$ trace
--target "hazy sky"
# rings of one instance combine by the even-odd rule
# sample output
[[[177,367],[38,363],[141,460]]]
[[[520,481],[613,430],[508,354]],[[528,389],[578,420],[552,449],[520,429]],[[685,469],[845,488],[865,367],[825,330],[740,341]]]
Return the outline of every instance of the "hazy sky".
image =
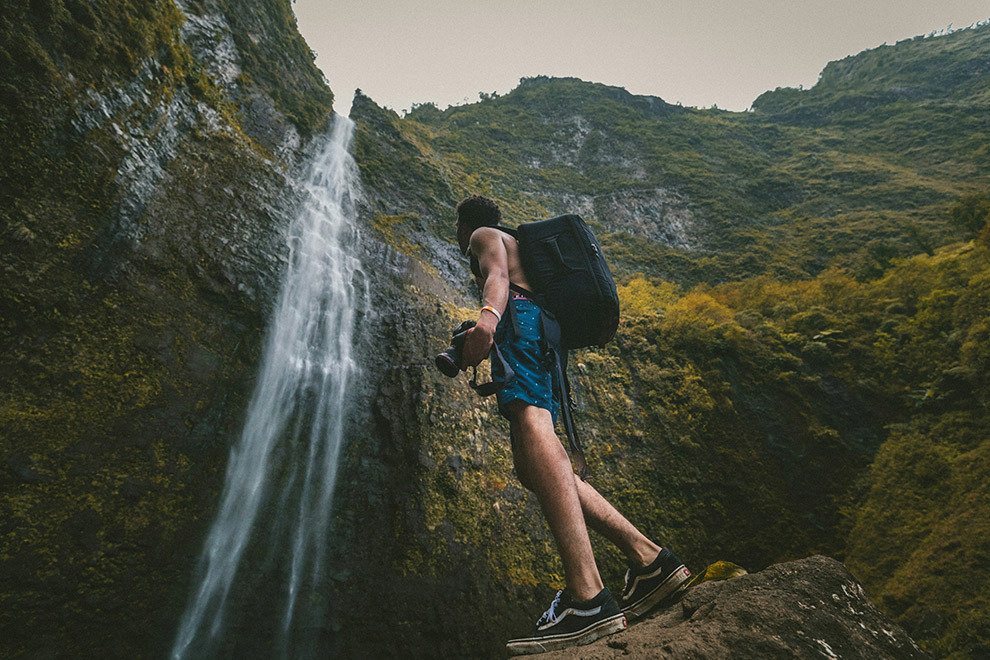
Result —
[[[293,7],[301,30],[336,95],[335,110],[346,114],[356,87],[380,104],[401,112],[415,103],[433,101],[440,107],[477,101],[479,92],[505,93],[516,86],[520,78],[538,75],[567,76],[624,87],[632,93],[659,96],[667,102],[744,111],[760,93],[778,86],[812,86],[826,63],[866,49],[952,26],[956,29],[990,18],[989,0],[636,0],[551,2],[547,0],[294,0]]]

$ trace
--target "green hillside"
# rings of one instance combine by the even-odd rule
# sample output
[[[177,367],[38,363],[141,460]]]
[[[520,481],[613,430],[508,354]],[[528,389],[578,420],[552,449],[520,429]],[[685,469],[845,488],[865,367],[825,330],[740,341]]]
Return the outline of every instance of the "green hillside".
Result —
[[[762,95],[746,113],[686,108],[577,79],[529,78],[505,96],[483,95],[479,103],[441,109],[426,103],[401,117],[358,94],[352,113],[361,128],[356,145],[376,236],[468,291],[468,278],[434,241],[453,239],[452,206],[462,196],[479,191],[499,199],[510,224],[576,210],[594,226],[620,284],[624,318],[616,339],[606,350],[579,352],[575,359],[582,429],[603,488],[630,517],[699,563],[727,558],[752,568],[817,551],[843,557],[880,604],[937,657],[979,658],[989,646],[985,520],[990,519],[986,433],[990,417],[986,376],[990,309],[987,210],[990,205],[990,24],[937,37],[913,39],[831,63],[811,90],[779,89]],[[598,546],[606,578],[620,573],[622,560]],[[513,583],[522,567],[494,562],[492,571]],[[440,490],[428,497],[455,512],[461,500]],[[449,449],[466,452],[455,435],[444,436]],[[454,534],[477,534],[454,521]],[[541,572],[526,564],[527,581]]]
[[[684,281],[720,281],[761,273],[803,278],[829,267],[847,267],[860,276],[878,275],[891,257],[911,255],[963,237],[946,225],[945,207],[961,195],[985,189],[990,181],[990,102],[987,93],[990,47],[990,24],[932,39],[916,39],[881,48],[829,65],[812,90],[779,89],[762,95],[747,114],[671,106],[657,98],[632,95],[621,89],[572,79],[528,78],[510,93],[442,111],[426,103],[391,124],[419,163],[448,185],[454,195],[481,189],[504,201],[515,220],[578,208],[597,223],[619,273],[643,271]],[[633,208],[637,219],[626,218],[623,209]]]

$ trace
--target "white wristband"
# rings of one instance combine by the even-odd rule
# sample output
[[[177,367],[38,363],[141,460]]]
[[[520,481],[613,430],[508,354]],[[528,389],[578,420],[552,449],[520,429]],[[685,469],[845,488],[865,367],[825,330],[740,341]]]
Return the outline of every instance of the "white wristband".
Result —
[[[489,311],[494,314],[500,323],[502,316],[493,306],[488,305],[481,308],[481,311]]]

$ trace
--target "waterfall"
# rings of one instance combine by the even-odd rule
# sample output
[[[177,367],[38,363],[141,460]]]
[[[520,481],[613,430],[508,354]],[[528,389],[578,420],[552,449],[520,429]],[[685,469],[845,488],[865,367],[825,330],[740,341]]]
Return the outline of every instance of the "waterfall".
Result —
[[[283,565],[279,574],[285,590],[260,596],[280,605],[279,643],[283,656],[300,657],[292,636],[300,598],[316,589],[321,575],[343,429],[348,388],[357,371],[352,344],[356,321],[368,299],[366,284],[356,253],[357,236],[354,221],[361,184],[350,150],[355,126],[351,120],[334,114],[331,137],[320,155],[312,161],[305,186],[306,197],[288,233],[289,263],[268,333],[260,370],[241,437],[231,450],[221,502],[203,549],[197,571],[198,580],[182,618],[171,655],[174,660],[213,657],[220,646],[224,617],[234,580],[249,545],[265,549]]]

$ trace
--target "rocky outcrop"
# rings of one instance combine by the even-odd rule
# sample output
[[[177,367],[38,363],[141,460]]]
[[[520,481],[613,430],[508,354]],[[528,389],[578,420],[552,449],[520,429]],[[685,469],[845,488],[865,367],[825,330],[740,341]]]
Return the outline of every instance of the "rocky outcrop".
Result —
[[[688,590],[680,600],[620,633],[586,646],[542,655],[545,660],[612,660],[620,658],[663,658],[671,660],[755,660],[824,658],[835,660],[919,660],[928,657],[901,628],[884,616],[868,599],[862,587],[840,562],[823,556],[815,556],[802,560],[774,565],[760,572],[725,581],[706,582]]]

